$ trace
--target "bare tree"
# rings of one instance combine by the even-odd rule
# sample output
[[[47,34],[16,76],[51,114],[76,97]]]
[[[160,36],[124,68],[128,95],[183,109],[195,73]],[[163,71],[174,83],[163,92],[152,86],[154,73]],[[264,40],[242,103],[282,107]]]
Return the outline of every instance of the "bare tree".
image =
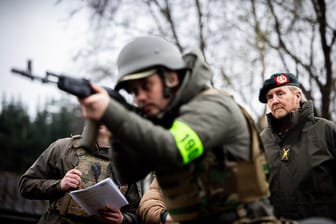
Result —
[[[331,0],[291,0],[287,1],[273,0],[241,0],[237,1],[219,0],[195,0],[191,1],[169,0],[121,0],[115,1],[109,0],[81,1],[80,8],[89,9],[95,34],[89,47],[79,53],[86,62],[93,56],[97,60],[92,60],[91,72],[101,79],[114,72],[117,52],[124,44],[135,36],[149,34],[159,35],[175,43],[181,51],[195,46],[200,49],[213,70],[215,75],[213,82],[219,88],[225,87],[238,101],[249,109],[257,120],[261,122],[266,112],[266,107],[258,102],[257,97],[259,89],[265,77],[273,73],[285,71],[297,74],[303,90],[306,96],[313,101],[318,114],[328,119],[336,120],[335,103],[336,94],[335,69],[333,62],[335,55],[336,20],[333,14],[336,4]]]
[[[335,42],[336,30],[335,18],[331,14],[335,8],[335,4],[331,1],[320,0],[304,1],[274,1],[268,0],[259,2],[268,8],[271,18],[269,26],[264,28],[264,42],[273,50],[273,54],[279,54],[277,58],[281,63],[284,71],[291,71],[297,74],[303,90],[308,99],[314,100],[315,108],[318,114],[330,120],[334,111],[329,108],[335,108],[335,75],[335,69],[332,58],[335,57],[335,49],[333,50]],[[335,120],[335,114],[333,114]]]

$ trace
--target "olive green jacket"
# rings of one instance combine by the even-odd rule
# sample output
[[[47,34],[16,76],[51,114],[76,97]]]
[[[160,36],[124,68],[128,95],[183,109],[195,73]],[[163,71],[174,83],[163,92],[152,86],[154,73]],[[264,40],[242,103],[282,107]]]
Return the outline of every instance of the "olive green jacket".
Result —
[[[250,160],[250,137],[247,122],[239,107],[232,97],[215,90],[211,86],[212,73],[199,54],[192,53],[197,59],[190,72],[186,73],[173,101],[158,120],[149,120],[134,112],[128,110],[112,98],[101,120],[119,141],[114,143],[119,145],[112,150],[112,160],[120,179],[125,183],[138,180],[144,177],[151,171],[155,171],[165,199],[169,198],[169,204],[165,201],[169,214],[177,221],[196,221],[200,217],[204,218],[204,222],[211,222],[210,217],[216,219],[219,214],[224,214],[223,209],[230,209],[232,213],[236,213],[236,207],[241,204],[237,197],[235,183],[227,180],[227,171],[226,162]],[[196,133],[201,142],[204,152],[199,157],[185,163],[178,144],[170,129],[175,122],[182,122]],[[194,204],[191,214],[184,211],[188,210],[180,207],[180,202]],[[271,214],[263,209],[261,213],[257,212],[251,213],[255,217],[260,215]],[[209,159],[211,166],[208,171],[205,162]],[[126,169],[130,165],[125,161],[131,161],[132,169]],[[176,212],[176,206],[181,208],[182,213]],[[261,207],[267,207],[268,203],[262,206],[256,205],[257,210]],[[225,184],[233,188],[231,192],[226,188]],[[167,192],[174,194],[171,198]],[[224,217],[231,221],[231,217]],[[201,181],[208,182],[203,184]]]
[[[237,159],[249,159],[249,148],[250,140],[246,121],[237,104],[231,97],[215,91],[211,94],[200,94],[211,87],[212,72],[201,58],[199,64],[186,74],[174,100],[168,107],[163,115],[163,123],[167,122],[167,124],[157,124],[125,108],[115,100],[111,100],[103,116],[102,120],[105,124],[122,144],[113,149],[115,153],[113,154],[114,161],[113,165],[119,166],[121,180],[130,181],[134,175],[135,181],[145,177],[148,172],[153,171],[169,171],[176,168],[177,169],[183,166],[182,158],[173,135],[169,129],[174,121],[180,121],[186,124],[197,133],[206,152],[215,147],[224,147],[226,152]],[[133,171],[127,172],[125,168],[127,166],[121,162],[127,160],[127,158],[133,160]]]
[[[61,191],[60,183],[66,172],[76,167],[79,161],[78,157],[73,146],[73,142],[72,138],[63,138],[51,143],[47,149],[41,154],[33,164],[21,177],[19,181],[19,189],[22,195],[26,198],[34,200],[49,200],[51,207],[42,217],[39,223],[46,223],[50,224],[57,223],[80,223],[82,222],[77,222],[71,218],[62,216],[58,212],[52,208],[56,201],[65,195],[66,192]],[[124,223],[137,223],[136,209],[137,209],[140,198],[136,184],[130,184],[125,194],[125,196],[130,204],[121,208],[124,218]],[[97,147],[97,151],[94,156],[107,159],[108,152],[108,148],[101,148]]]

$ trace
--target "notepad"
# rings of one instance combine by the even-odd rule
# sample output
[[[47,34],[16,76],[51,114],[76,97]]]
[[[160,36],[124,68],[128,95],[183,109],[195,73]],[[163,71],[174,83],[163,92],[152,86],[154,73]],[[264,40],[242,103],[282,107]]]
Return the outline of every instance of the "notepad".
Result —
[[[106,205],[111,205],[116,208],[119,208],[128,204],[128,202],[124,195],[121,192],[118,187],[111,178],[106,178],[96,184],[83,189],[74,190],[69,193],[72,198],[90,215],[99,215],[98,210],[104,209]]]

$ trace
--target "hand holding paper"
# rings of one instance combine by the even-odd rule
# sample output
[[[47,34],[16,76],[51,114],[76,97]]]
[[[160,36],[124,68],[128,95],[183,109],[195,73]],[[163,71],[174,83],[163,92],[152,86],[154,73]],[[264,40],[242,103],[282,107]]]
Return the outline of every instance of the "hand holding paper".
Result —
[[[123,206],[128,204],[128,202],[124,195],[120,191],[116,184],[115,184],[111,178],[106,178],[98,183],[84,189],[74,190],[69,193],[72,198],[90,215],[99,215],[98,210],[103,209],[107,205],[111,205],[116,208],[119,208]]]

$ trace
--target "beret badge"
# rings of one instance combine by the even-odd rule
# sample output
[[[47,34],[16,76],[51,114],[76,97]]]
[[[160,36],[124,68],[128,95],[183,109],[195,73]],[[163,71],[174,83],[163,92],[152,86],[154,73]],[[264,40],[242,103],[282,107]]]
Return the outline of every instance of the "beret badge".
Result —
[[[270,78],[265,80],[262,87],[259,92],[259,101],[263,103],[267,103],[266,95],[269,90],[277,87],[290,85],[291,86],[295,86],[299,87],[299,83],[296,77],[291,73],[285,73],[281,72],[283,73],[278,73],[272,74]]]
[[[276,76],[275,75],[274,80],[277,86],[284,84],[289,82],[289,80],[287,76],[284,74],[280,74],[282,75]]]

